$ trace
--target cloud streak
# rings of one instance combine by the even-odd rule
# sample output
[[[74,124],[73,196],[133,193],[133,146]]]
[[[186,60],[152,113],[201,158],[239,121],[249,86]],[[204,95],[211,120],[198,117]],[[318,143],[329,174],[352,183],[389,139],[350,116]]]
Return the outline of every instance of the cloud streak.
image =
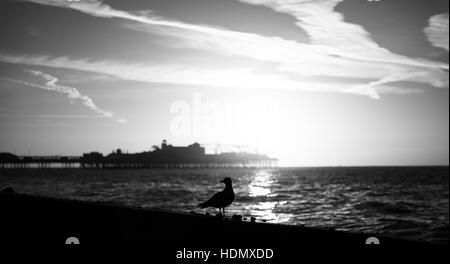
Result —
[[[333,9],[344,0],[288,0],[239,0],[239,1],[255,5],[263,5],[271,8],[279,12],[290,14],[297,19],[296,25],[300,27],[307,32],[310,37],[312,44],[316,46],[325,46],[332,49],[331,54],[332,54],[359,61],[363,61],[370,62],[372,67],[376,70],[377,66],[385,67],[389,67],[395,64],[398,68],[393,67],[389,72],[384,72],[385,77],[379,76],[379,80],[368,84],[368,89],[384,84],[401,81],[424,82],[439,88],[448,88],[449,83],[447,71],[449,68],[448,64],[419,59],[409,58],[401,55],[395,54],[380,46],[372,39],[370,35],[362,26],[345,22],[344,16]],[[448,50],[448,14],[434,17],[430,19],[430,27],[426,31],[430,37],[430,41],[437,46],[444,47]],[[367,67],[364,72],[371,71]],[[382,65],[377,65],[380,61]],[[294,64],[292,69],[296,69]]]
[[[26,70],[26,72],[36,77],[40,77],[45,81],[44,85],[37,84],[25,81],[10,78],[6,77],[0,76],[0,79],[16,83],[22,84],[27,86],[34,87],[50,91],[66,94],[68,98],[81,101],[81,103],[103,117],[113,119],[119,123],[124,123],[128,122],[124,119],[119,117],[115,114],[106,110],[99,108],[89,96],[81,94],[76,88],[66,86],[58,85],[58,78],[44,73],[40,71],[32,70]]]
[[[444,13],[446,14],[441,14],[431,17],[429,21],[429,25],[424,31],[427,36],[429,41],[433,46],[444,49],[448,52],[449,50],[449,13]]]
[[[93,68],[100,66],[102,72],[115,75],[125,79],[155,82],[178,83],[193,85],[210,85],[228,87],[248,87],[257,84],[265,87],[304,90],[324,90],[362,94],[375,98],[379,97],[376,90],[377,85],[406,81],[428,84],[438,88],[448,88],[448,64],[424,59],[411,58],[393,53],[374,42],[367,31],[362,26],[345,22],[343,15],[333,10],[342,0],[239,0],[247,4],[267,6],[279,12],[293,15],[297,20],[296,24],[307,32],[310,38],[310,43],[300,43],[275,37],[269,37],[208,26],[195,25],[166,19],[152,15],[135,14],[114,9],[98,0],[74,2],[51,0],[28,0],[35,3],[73,9],[94,16],[108,18],[120,18],[130,22],[125,26],[131,29],[160,35],[177,40],[172,42],[169,38],[167,45],[172,48],[195,49],[250,58],[259,61],[277,64],[276,69],[272,73],[257,74],[250,69],[234,69],[222,72],[211,69],[199,69],[182,65],[126,65],[118,63],[100,62],[88,63],[84,60],[72,60],[65,58],[27,58],[26,61],[35,60],[52,67],[61,62],[60,67],[77,68],[81,70],[80,64]],[[327,88],[319,85],[308,86],[311,83],[298,81],[303,76],[318,76],[367,80],[356,88],[333,85]],[[434,20],[428,31],[431,40],[442,36],[442,17]],[[433,41],[442,47],[442,39]],[[292,75],[299,76],[295,80]]]
[[[248,89],[270,89],[293,90],[315,92],[339,92],[369,96],[374,99],[378,99],[380,95],[371,87],[364,87],[365,83],[361,80],[351,83],[342,83],[330,81],[326,82],[320,81],[310,81],[287,78],[281,74],[257,72],[249,68],[245,68],[226,70],[221,69],[217,70],[191,67],[180,65],[149,65],[125,64],[109,61],[100,61],[94,62],[90,60],[73,60],[67,57],[27,56],[7,55],[0,53],[0,61],[8,63],[71,69],[86,72],[95,72],[115,76],[124,80],[154,83],[161,83],[215,87],[241,88]]]

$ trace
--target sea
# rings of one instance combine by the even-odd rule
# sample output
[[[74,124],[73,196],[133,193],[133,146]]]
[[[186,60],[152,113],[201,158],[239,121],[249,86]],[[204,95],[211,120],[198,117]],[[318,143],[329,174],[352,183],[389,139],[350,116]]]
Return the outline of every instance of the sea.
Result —
[[[340,230],[350,232],[364,232],[415,240],[421,240],[439,243],[449,243],[449,167],[333,167],[331,168],[281,168],[179,169],[93,170],[75,169],[10,169],[0,170],[0,188],[13,187],[16,192],[49,197],[57,197],[87,201],[99,201],[107,203],[178,212],[190,212],[216,214],[217,208],[199,209],[197,205],[225,187],[219,181],[226,177],[232,178],[236,197],[234,202],[226,210],[227,215],[241,215],[246,218],[254,217],[261,222],[295,225]]]

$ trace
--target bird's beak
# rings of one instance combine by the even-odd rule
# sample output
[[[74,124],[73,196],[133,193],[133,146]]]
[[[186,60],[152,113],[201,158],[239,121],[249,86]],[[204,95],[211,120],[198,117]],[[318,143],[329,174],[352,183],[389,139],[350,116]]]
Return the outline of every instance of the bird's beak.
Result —
[[[221,179],[220,183],[224,183],[223,179],[222,181]]]

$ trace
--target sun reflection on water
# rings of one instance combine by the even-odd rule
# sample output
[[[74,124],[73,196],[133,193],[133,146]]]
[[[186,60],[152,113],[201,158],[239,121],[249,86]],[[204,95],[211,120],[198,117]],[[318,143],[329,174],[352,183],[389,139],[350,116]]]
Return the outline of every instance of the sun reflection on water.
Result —
[[[265,170],[261,170],[257,172],[256,172],[255,176],[251,182],[249,186],[249,194],[251,197],[266,196],[270,196],[271,192],[270,186],[275,182],[272,179],[273,174]]]
[[[273,190],[277,184],[276,181],[276,175],[272,171],[268,170],[260,170],[256,171],[253,178],[248,186],[249,196],[255,199],[255,203],[245,206],[245,209],[249,211],[251,215],[266,221],[280,223],[285,222],[289,222],[293,216],[289,214],[282,213],[278,213],[276,209],[278,206],[282,206],[285,203],[281,201],[275,201],[274,199],[276,195]],[[257,201],[262,199],[264,201]]]

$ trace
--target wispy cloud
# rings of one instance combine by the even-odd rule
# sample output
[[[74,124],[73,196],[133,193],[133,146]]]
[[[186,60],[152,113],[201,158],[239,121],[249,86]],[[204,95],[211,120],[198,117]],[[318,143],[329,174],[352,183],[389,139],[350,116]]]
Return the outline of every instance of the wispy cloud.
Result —
[[[450,68],[448,64],[417,58],[411,58],[393,53],[374,42],[367,31],[359,25],[345,22],[343,15],[333,10],[342,0],[239,0],[248,4],[265,5],[277,11],[293,15],[297,20],[296,24],[307,32],[310,38],[310,43],[300,43],[275,37],[269,37],[208,26],[190,24],[157,17],[152,13],[131,13],[114,9],[98,0],[74,2],[51,0],[28,0],[36,3],[74,9],[94,16],[108,18],[120,18],[133,23],[126,26],[132,29],[177,39],[168,43],[171,48],[192,48],[246,57],[259,61],[274,63],[278,65],[273,72],[260,75],[249,69],[234,69],[227,71],[194,68],[183,65],[127,65],[102,61],[89,63],[85,60],[72,60],[65,58],[28,57],[23,61],[44,63],[53,67],[60,63],[60,67],[77,68],[83,64],[92,70],[98,71],[100,65],[101,72],[115,75],[125,79],[160,82],[239,87],[261,85],[265,87],[305,90],[313,90],[316,86],[318,91],[328,91],[358,93],[378,98],[376,89],[379,85],[403,81],[408,81],[427,84],[440,88],[448,88],[449,77],[446,71]],[[303,76],[318,76],[361,79],[361,84],[355,88],[337,84],[326,87],[316,84],[311,86],[308,82],[297,81]],[[435,32],[437,27],[435,25],[431,31]],[[299,77],[294,79],[292,75]]]
[[[81,101],[83,105],[84,105],[103,117],[110,118],[115,120],[119,123],[124,123],[128,122],[124,119],[119,117],[115,114],[106,110],[99,108],[89,96],[81,94],[76,88],[66,86],[58,85],[58,78],[44,73],[40,71],[32,70],[27,70],[26,72],[34,76],[42,78],[45,81],[44,85],[37,84],[26,81],[14,79],[6,77],[0,76],[0,79],[33,87],[65,94],[71,99]]]
[[[448,53],[449,49],[449,13],[442,14],[436,15],[430,18],[429,22],[429,26],[425,29],[425,33],[427,36],[429,41],[433,46],[445,49]]]
[[[411,58],[393,53],[377,44],[362,26],[346,22],[343,15],[335,11],[335,7],[344,0],[292,0],[288,1],[282,0],[238,0],[250,4],[267,6],[279,12],[290,14],[297,19],[297,25],[307,32],[313,45],[327,47],[331,54],[358,61],[341,66],[352,70],[352,66],[357,66],[358,62],[367,63],[362,69],[364,73],[374,70],[384,76],[378,76],[379,80],[369,83],[368,87],[394,82],[403,81],[424,82],[440,88],[448,88],[449,83],[447,71],[450,68],[448,64],[421,59]],[[442,46],[445,37],[448,51],[448,14],[445,33],[445,16],[439,16],[431,19],[432,29],[428,30]],[[377,67],[389,67],[390,69],[383,72]],[[296,65],[292,65],[292,70],[299,69]]]
[[[254,89],[275,89],[294,90],[314,92],[341,92],[369,96],[378,100],[378,94],[367,87],[363,81],[348,83],[297,80],[288,78],[286,76],[275,73],[259,73],[249,68],[231,69],[227,70],[219,69],[210,69],[198,68],[180,65],[151,65],[123,64],[111,61],[95,61],[84,59],[73,60],[66,57],[60,57],[54,58],[46,56],[28,56],[8,55],[0,53],[0,61],[17,64],[21,64],[59,68],[67,68],[86,72],[86,71],[112,75],[125,80],[155,83],[161,83],[223,87]]]

